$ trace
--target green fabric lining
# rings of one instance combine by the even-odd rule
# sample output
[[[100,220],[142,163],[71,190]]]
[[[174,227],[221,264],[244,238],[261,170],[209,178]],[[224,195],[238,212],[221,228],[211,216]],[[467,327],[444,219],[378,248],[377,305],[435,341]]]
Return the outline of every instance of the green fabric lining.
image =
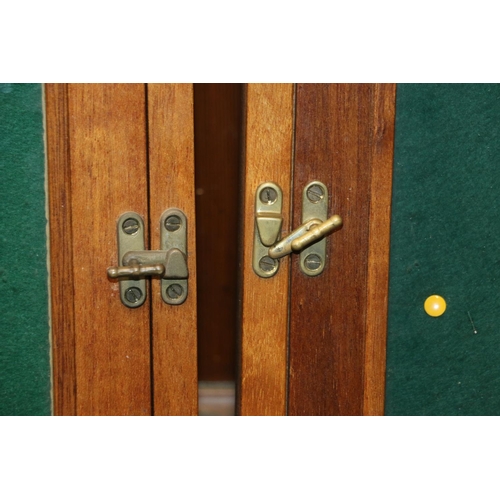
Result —
[[[396,125],[391,239],[386,405],[386,415],[500,415],[500,199],[500,85],[464,84],[400,84],[397,89]],[[444,296],[448,308],[441,317],[431,318],[423,310],[424,299],[433,294]],[[469,314],[478,333],[474,333]]]
[[[0,306],[0,415],[51,415],[48,300],[44,168],[45,163],[43,129],[42,88],[40,84],[0,84],[0,160],[2,223],[0,234],[0,281],[3,292]]]

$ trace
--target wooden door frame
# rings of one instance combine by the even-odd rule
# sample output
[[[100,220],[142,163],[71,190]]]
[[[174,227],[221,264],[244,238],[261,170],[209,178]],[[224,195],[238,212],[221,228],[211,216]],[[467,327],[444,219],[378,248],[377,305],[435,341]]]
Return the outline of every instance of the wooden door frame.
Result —
[[[194,187],[193,85],[179,84],[158,84],[149,89],[149,111],[146,86],[133,84],[46,84],[45,88],[48,178],[53,392],[53,411],[55,415],[98,414],[148,414],[197,415],[196,286]],[[158,244],[159,213],[170,207],[181,208],[188,217],[188,264],[190,275],[188,300],[181,306],[168,306],[156,297],[157,282],[147,289],[154,305],[145,304],[136,310],[121,305],[114,285],[105,281],[106,267],[116,262],[116,221],[122,213],[104,213],[91,220],[87,217],[89,210],[82,210],[85,203],[75,204],[75,187],[79,188],[74,169],[77,163],[91,172],[94,159],[103,176],[109,175],[102,190],[121,202],[108,202],[135,210],[145,216],[146,232],[150,231],[153,245]],[[88,236],[102,230],[107,253],[91,269],[95,276],[89,275],[86,280],[100,280],[100,288],[94,290],[102,304],[110,303],[120,330],[113,335],[93,335],[108,358],[99,360],[99,352],[86,359],[84,351],[94,349],[77,323],[82,314],[73,298],[82,286],[82,280],[74,279],[80,268],[74,256],[82,242],[92,254],[92,247],[79,232],[89,227]],[[143,361],[138,361],[143,378],[147,369],[148,382],[141,385],[136,368],[128,368],[117,358],[120,345],[143,353]],[[103,164],[99,155],[106,159],[111,158],[113,147],[117,157],[135,158],[142,154],[140,172],[136,161],[126,161],[120,165]],[[89,394],[79,399],[79,377],[92,385]],[[86,309],[92,325],[92,315],[108,313]],[[100,379],[91,374],[102,367]],[[127,101],[127,92],[136,104]],[[151,388],[153,371],[156,385]],[[91,99],[93,90],[98,100]],[[108,101],[113,107],[105,110]],[[142,93],[134,98],[133,92]],[[74,139],[77,131],[79,140]]]
[[[263,182],[272,181],[281,185],[285,202],[283,232],[290,231],[291,209],[296,223],[300,220],[300,191],[305,185],[308,172],[302,171],[301,180],[296,169],[298,141],[297,136],[297,115],[303,108],[302,102],[297,102],[298,85],[294,86],[292,97],[289,88],[276,85],[249,84],[247,88],[246,111],[245,189],[242,272],[240,379],[238,395],[238,408],[241,415],[330,414],[345,414],[383,415],[384,405],[390,225],[395,108],[395,84],[366,85],[332,84],[309,86],[308,90],[313,106],[337,107],[337,112],[324,117],[331,123],[315,123],[314,114],[307,118],[319,141],[336,141],[343,177],[352,179],[360,175],[359,155],[368,160],[361,194],[346,182],[335,186],[335,197],[345,200],[354,195],[370,204],[364,221],[354,221],[354,232],[362,230],[363,248],[355,250],[366,273],[356,286],[367,286],[361,304],[349,304],[358,307],[362,325],[356,335],[356,355],[363,371],[360,384],[350,385],[348,373],[342,374],[347,365],[326,382],[307,407],[295,404],[291,409],[290,392],[295,372],[293,363],[303,355],[295,349],[290,359],[290,346],[294,344],[298,328],[304,330],[308,325],[307,305],[299,312],[315,284],[307,278],[300,287],[307,291],[299,296],[296,289],[302,278],[296,271],[296,257],[282,259],[277,276],[269,279],[259,278],[253,273],[251,256],[254,231],[254,200],[256,187]],[[356,409],[341,403],[335,410],[329,402],[321,407],[318,400],[332,398],[336,390],[357,400]],[[353,348],[344,333],[342,339],[334,341],[336,356]],[[304,367],[310,389],[321,374],[314,375],[313,368]],[[319,173],[310,173],[314,177],[319,176],[330,178],[332,172],[324,169]],[[304,314],[307,320],[300,326],[294,326],[298,314]],[[332,363],[333,351],[321,357],[323,362]],[[284,123],[293,124],[290,133],[283,135]],[[342,140],[348,141],[350,150],[343,151]],[[327,314],[331,304],[321,308],[321,314]],[[295,297],[291,309],[287,306],[291,296]],[[294,269],[291,282],[288,276],[289,268]],[[356,140],[358,127],[364,135]],[[314,163],[308,169],[317,172]],[[321,350],[321,342],[312,349]],[[337,99],[333,105],[328,99]]]

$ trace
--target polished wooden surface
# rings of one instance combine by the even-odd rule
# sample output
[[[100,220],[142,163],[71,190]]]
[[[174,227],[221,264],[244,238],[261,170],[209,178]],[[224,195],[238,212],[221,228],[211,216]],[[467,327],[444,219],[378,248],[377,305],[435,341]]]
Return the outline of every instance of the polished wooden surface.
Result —
[[[77,397],[76,410],[78,415],[149,415],[151,410],[150,343],[150,312],[148,307],[133,309],[125,307],[120,300],[117,282],[107,279],[106,268],[117,263],[116,220],[125,211],[136,211],[148,221],[145,86],[133,84],[73,84],[68,87],[69,144],[71,168],[71,202],[65,209],[71,211],[73,254],[72,267],[67,269],[67,279],[73,281],[73,295],[64,299],[74,301],[75,353]]]
[[[244,120],[246,129],[242,191],[242,245],[240,257],[240,341],[238,411],[243,415],[324,414],[383,414],[389,234],[395,85],[297,85],[294,187],[291,191],[294,123],[294,86],[290,84],[249,84],[246,89]],[[197,414],[196,330],[196,248],[193,116],[193,87],[189,85],[57,85],[46,85],[51,265],[51,297],[53,340],[54,406],[55,414],[127,414],[190,415]],[[117,284],[106,278],[106,267],[116,263],[116,219],[127,209],[143,214],[152,249],[159,246],[159,217],[169,207],[181,208],[188,217],[189,298],[183,306],[168,306],[161,301],[158,281],[153,279],[152,312],[145,306],[133,311],[120,304]],[[300,223],[302,188],[314,178],[326,183],[330,190],[330,214],[337,213],[344,218],[344,228],[327,239],[329,262],[322,276],[307,279],[299,270],[297,256],[282,259],[280,271],[273,279],[258,278],[252,270],[255,189],[264,181],[277,182],[284,192],[284,233]],[[198,164],[198,215],[204,218],[204,227],[235,203],[234,199],[219,199],[223,183],[217,182],[207,157]],[[207,336],[200,335],[200,344],[210,352],[202,372],[207,377],[226,377],[233,369],[227,359],[231,349],[226,330],[211,347]],[[233,137],[227,143],[209,144],[199,137],[197,148],[233,163],[237,152]],[[235,107],[211,113],[199,107],[207,134],[230,115],[237,120]],[[213,242],[203,241],[204,262],[228,258],[229,253],[210,254]],[[223,308],[220,320],[228,328],[235,314],[234,304]],[[203,210],[204,193],[219,200],[217,211],[210,201]],[[206,295],[210,293],[210,282],[205,275],[198,280]],[[229,269],[222,294],[235,284]],[[217,301],[213,293],[199,311],[205,311]],[[235,172],[227,168],[228,184],[236,184]],[[210,376],[209,358],[218,365]],[[208,313],[200,323],[211,325]],[[227,97],[236,106],[237,94]],[[290,224],[292,198],[294,224]],[[207,87],[201,92],[221,92]]]
[[[300,224],[302,190],[312,179],[324,182],[329,189],[329,214],[339,214],[344,220],[344,228],[328,237],[326,268],[320,276],[311,279],[300,272],[297,255],[292,257],[291,270],[290,362],[288,413],[292,415],[358,415],[380,411],[380,395],[373,395],[383,387],[381,349],[385,339],[389,222],[387,217],[392,161],[390,153],[393,114],[390,102],[394,100],[394,86],[339,84],[302,84],[297,86],[294,189],[293,226]],[[377,236],[369,231],[381,232],[382,245],[371,248]],[[372,364],[366,369],[365,362]]]
[[[72,277],[73,258],[71,176],[69,145],[68,102],[68,86],[64,84],[46,84],[45,89],[46,114],[47,156],[48,165],[47,176],[49,217],[51,322],[52,342],[53,400],[53,411],[55,415],[76,415],[76,389],[75,340],[74,301],[66,299],[74,295],[74,285]]]
[[[196,287],[193,130],[193,98],[191,85],[150,85],[146,95],[146,85],[125,84],[89,85],[47,85],[47,108],[51,229],[52,298],[54,349],[54,410],[56,414],[100,415],[197,414],[196,336]],[[116,221],[124,211],[136,211],[145,218],[146,248],[159,248],[159,219],[164,210],[170,207],[182,208],[188,218],[188,257],[190,287],[188,299],[182,306],[167,306],[161,299],[157,281],[148,293],[151,298],[142,308],[129,309],[120,302],[117,282],[107,279],[106,267],[117,264]]]
[[[242,277],[241,296],[240,377],[238,391],[238,412],[243,415],[282,415],[286,414],[287,344],[289,290],[288,259],[282,259],[278,273],[270,279],[261,278],[254,273],[252,265],[255,207],[255,192],[260,184],[269,181],[277,183],[283,189],[283,232],[290,230],[290,196],[293,132],[293,108],[294,88],[292,84],[248,84],[246,91],[245,117],[246,129],[244,171],[243,243],[240,273]]]
[[[366,332],[364,386],[364,402],[363,411],[364,415],[380,415],[384,414],[388,304],[389,261],[393,162],[394,144],[395,104],[396,84],[376,85],[374,91],[374,111],[372,133],[372,176],[371,187],[369,240]]]
[[[199,381],[225,381],[236,380],[236,354],[238,290],[238,254],[239,236],[238,232],[240,189],[240,152],[243,84],[194,84],[194,93],[196,188],[196,219],[198,286],[198,369]]]
[[[148,84],[148,91],[150,214],[151,248],[159,248],[159,220],[165,209],[173,207],[180,209],[185,213],[188,223],[187,257],[189,273],[187,300],[181,305],[167,305],[161,298],[158,280],[154,280],[152,295],[152,328],[154,395],[154,415],[196,415],[198,402],[197,383],[197,294],[196,233],[195,216],[193,86],[188,84]]]

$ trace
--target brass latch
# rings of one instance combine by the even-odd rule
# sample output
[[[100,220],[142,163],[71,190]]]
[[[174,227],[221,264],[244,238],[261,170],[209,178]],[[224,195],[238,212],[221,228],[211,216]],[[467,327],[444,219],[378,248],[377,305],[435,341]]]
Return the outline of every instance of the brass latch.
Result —
[[[107,272],[109,277],[113,279],[119,279],[120,289],[120,296],[123,304],[132,308],[138,307],[143,304],[146,298],[146,285],[145,278],[149,276],[157,276],[161,278],[161,291],[163,300],[167,303],[173,305],[180,305],[186,300],[188,291],[188,273],[186,253],[187,241],[187,221],[184,213],[180,209],[172,208],[164,212],[160,221],[160,228],[161,250],[145,250],[144,233],[144,223],[142,217],[134,212],[127,212],[120,217],[117,223],[118,251],[118,261],[121,265],[108,268]]]
[[[324,270],[326,258],[326,236],[341,228],[343,224],[342,218],[338,215],[334,215],[327,219],[328,201],[328,191],[326,186],[318,181],[313,181],[304,188],[302,199],[302,224],[287,236],[276,243],[281,233],[281,216],[282,196],[281,189],[273,183],[266,183],[259,186],[256,195],[256,221],[255,226],[253,268],[260,277],[270,277],[277,273],[279,263],[278,259],[294,252],[300,252],[300,265],[302,272],[309,276],[317,276]]]

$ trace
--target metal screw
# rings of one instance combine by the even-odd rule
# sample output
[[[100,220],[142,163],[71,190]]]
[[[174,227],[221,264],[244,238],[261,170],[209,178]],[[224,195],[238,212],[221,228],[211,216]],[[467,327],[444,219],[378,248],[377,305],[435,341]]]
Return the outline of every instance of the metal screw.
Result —
[[[322,260],[320,256],[316,254],[310,254],[305,257],[304,262],[305,267],[310,271],[314,271],[320,268],[322,264]]]
[[[277,261],[269,256],[265,256],[261,258],[259,262],[259,266],[262,271],[266,273],[269,273],[274,272],[277,266]]]
[[[134,304],[140,301],[143,295],[142,291],[139,288],[135,287],[129,287],[125,292],[125,297],[127,301]]]
[[[174,232],[178,230],[181,226],[181,222],[182,222],[180,217],[176,215],[171,215],[166,218],[165,223],[165,228],[170,232]]]
[[[270,187],[266,187],[260,191],[260,198],[261,202],[270,205],[274,204],[277,199],[278,195],[276,190],[274,188]]]
[[[140,227],[138,220],[134,218],[128,218],[123,222],[122,227],[123,230],[126,234],[131,235],[137,233]]]
[[[178,284],[172,284],[167,288],[166,292],[169,298],[174,300],[179,298],[183,295],[184,291],[182,286]]]
[[[307,190],[306,194],[308,199],[313,203],[317,203],[323,199],[324,197],[324,190],[322,186],[318,184],[312,184]]]

